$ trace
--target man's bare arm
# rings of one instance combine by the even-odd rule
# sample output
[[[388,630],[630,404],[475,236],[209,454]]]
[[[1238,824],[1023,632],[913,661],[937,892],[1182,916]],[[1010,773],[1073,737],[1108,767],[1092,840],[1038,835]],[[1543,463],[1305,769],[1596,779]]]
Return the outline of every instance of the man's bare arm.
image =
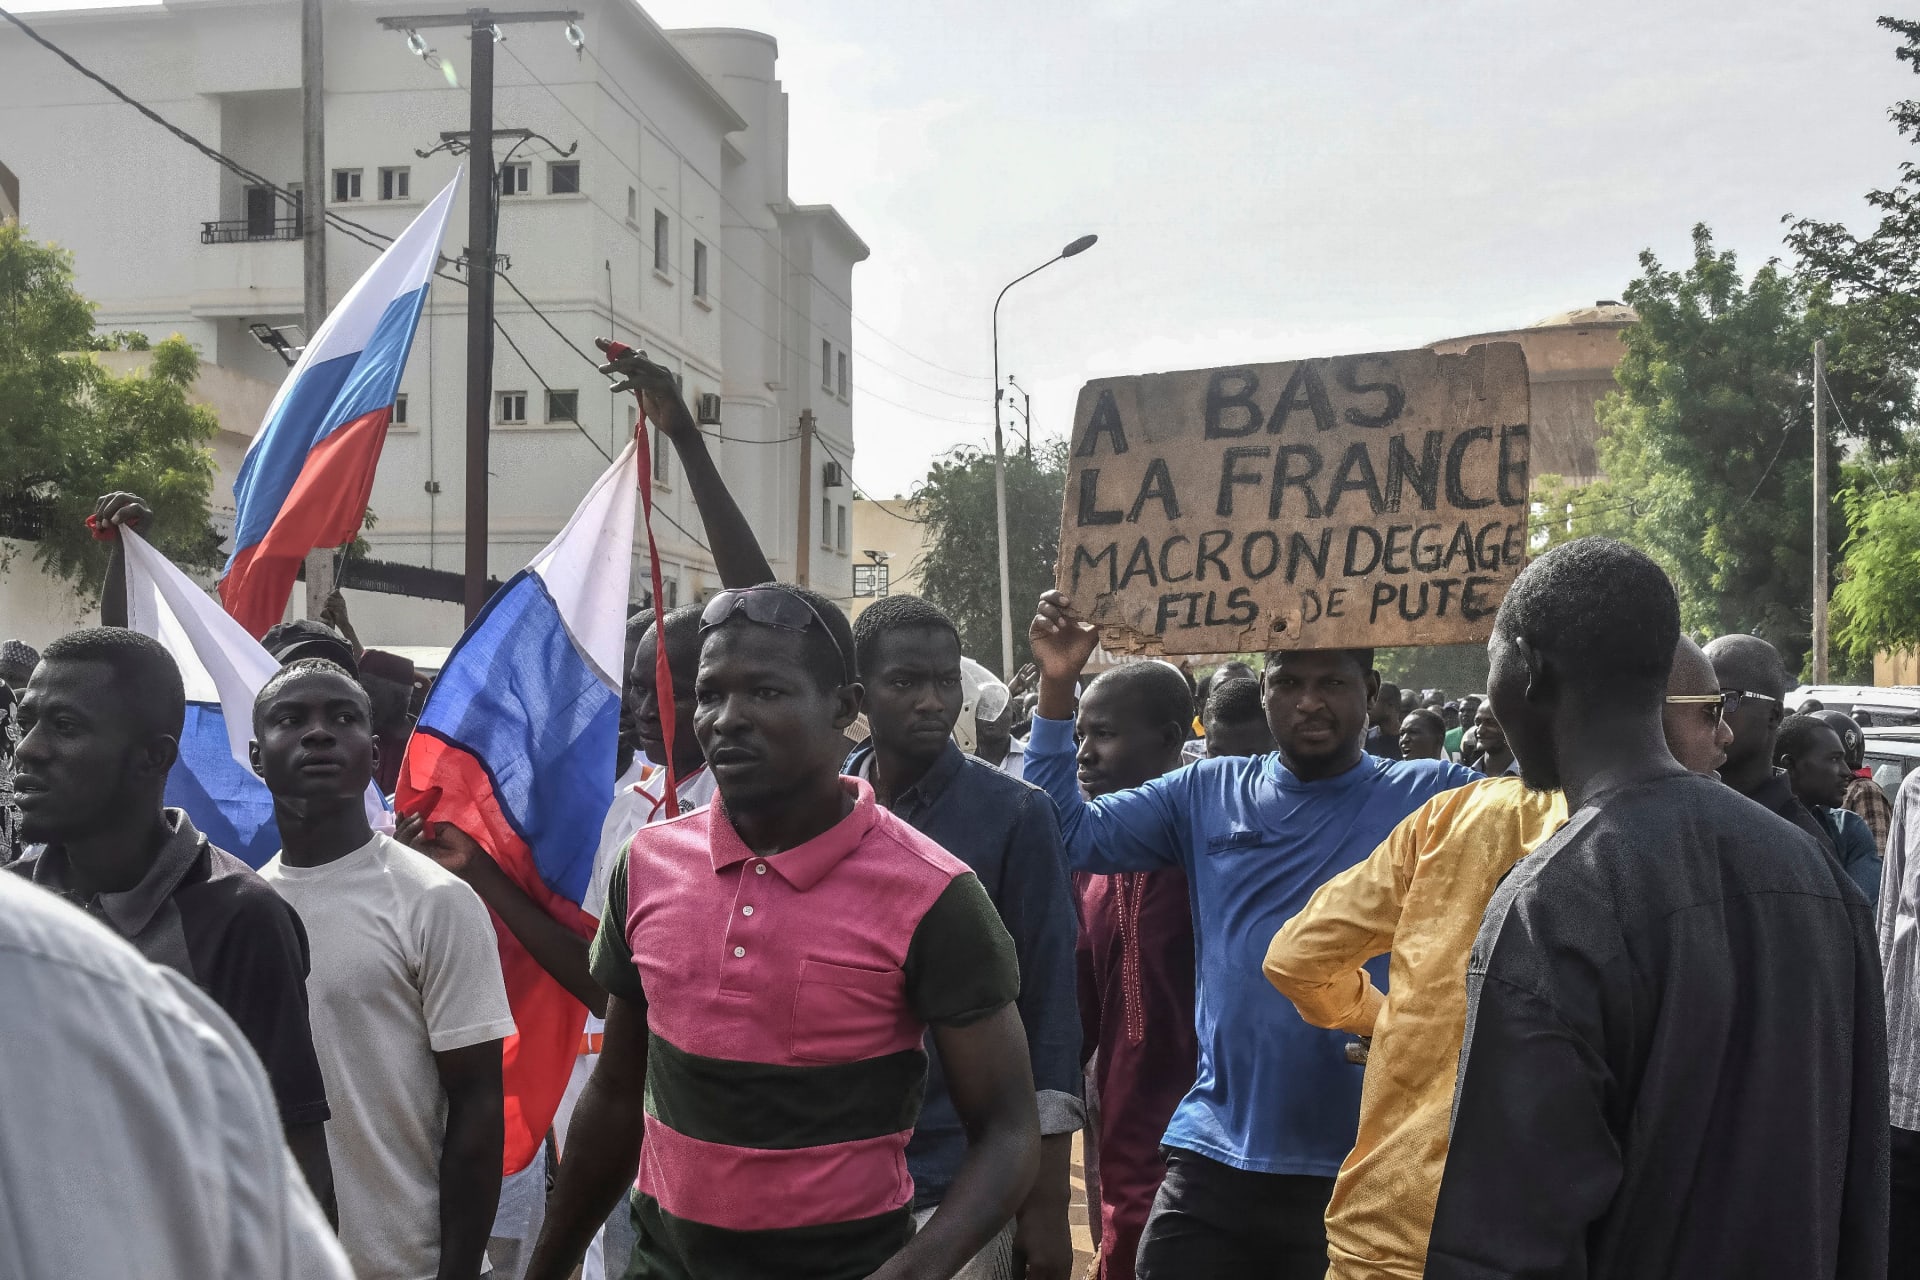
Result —
[[[645,1008],[619,997],[609,997],[603,1052],[577,1103],[564,1147],[564,1154],[541,1234],[526,1273],[527,1280],[567,1280],[579,1263],[594,1234],[635,1180],[644,1133],[644,1083],[647,1066],[647,1029]]]
[[[1010,1004],[968,1027],[933,1027],[933,1036],[946,1074],[950,1095],[969,1140],[965,1159],[943,1202],[927,1225],[895,1257],[873,1274],[872,1280],[948,1280],[995,1236],[1025,1201],[1037,1174],[1040,1150],[1039,1123],[1025,1034],[1015,1006]]]
[[[440,1196],[440,1253],[438,1280],[474,1280],[479,1276],[499,1198],[502,1175],[504,1139],[503,1116],[502,1040],[493,1040],[433,1054],[447,1104],[447,1116],[439,1168]]]
[[[638,390],[648,419],[658,424],[677,452],[685,479],[699,511],[722,586],[736,588],[774,581],[775,576],[748,522],[721,477],[709,451],[704,436],[686,406],[671,371],[631,349],[614,354],[613,345],[604,338],[595,342],[611,361],[600,370],[623,378],[611,388],[616,392]]]

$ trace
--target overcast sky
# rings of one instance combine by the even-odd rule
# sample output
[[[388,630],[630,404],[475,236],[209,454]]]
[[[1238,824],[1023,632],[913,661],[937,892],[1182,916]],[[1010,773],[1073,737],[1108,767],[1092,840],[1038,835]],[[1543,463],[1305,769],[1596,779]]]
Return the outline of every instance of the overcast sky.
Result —
[[[1036,436],[1065,433],[1078,387],[1088,377],[1393,348],[1511,326],[1620,294],[1645,246],[1679,264],[1693,223],[1705,220],[1749,268],[1782,251],[1780,217],[1788,212],[1861,221],[1866,189],[1889,182],[1907,152],[1885,117],[1894,99],[1920,91],[1873,20],[1886,0],[1790,5],[1773,0],[1618,0],[1604,4],[1279,3],[1275,0],[916,0],[652,0],[646,8],[663,26],[741,26],[773,33],[791,106],[793,197],[836,205],[873,250],[854,274],[856,481],[877,497],[907,492],[933,456],[960,443],[991,443],[990,308],[1000,287],[1087,231],[1101,243],[1017,287],[1002,306],[1002,363],[1033,395]]]

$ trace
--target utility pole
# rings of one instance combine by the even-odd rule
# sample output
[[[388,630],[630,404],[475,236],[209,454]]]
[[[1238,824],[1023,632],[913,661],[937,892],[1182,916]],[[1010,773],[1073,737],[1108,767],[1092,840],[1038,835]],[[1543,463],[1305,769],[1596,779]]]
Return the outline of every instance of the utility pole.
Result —
[[[1813,460],[1813,557],[1812,668],[1813,684],[1825,684],[1829,677],[1828,650],[1828,523],[1829,509],[1828,486],[1828,437],[1826,411],[1825,343],[1822,338],[1814,343],[1813,408],[1814,455]]]
[[[464,588],[465,618],[470,626],[486,603],[488,570],[488,502],[493,304],[495,260],[494,200],[500,187],[493,160],[494,43],[501,25],[543,22],[573,23],[582,15],[577,11],[532,11],[501,13],[477,7],[458,14],[391,16],[378,19],[383,28],[406,31],[434,27],[466,27],[470,33],[471,59],[469,83],[470,117],[468,140],[470,163],[468,239],[466,254],[468,293]]]
[[[809,409],[801,413],[799,421],[799,458],[797,535],[795,564],[796,584],[808,587],[810,574],[810,519],[812,504],[811,478],[812,474],[813,439],[817,421],[813,412]]]
[[[312,342],[328,312],[325,247],[326,174],[324,143],[324,62],[322,0],[302,0],[301,29],[303,144],[303,172],[300,204],[297,209],[303,246],[303,324],[307,342]],[[318,618],[334,585],[334,551],[329,548],[315,548],[306,557],[306,613],[309,618]]]

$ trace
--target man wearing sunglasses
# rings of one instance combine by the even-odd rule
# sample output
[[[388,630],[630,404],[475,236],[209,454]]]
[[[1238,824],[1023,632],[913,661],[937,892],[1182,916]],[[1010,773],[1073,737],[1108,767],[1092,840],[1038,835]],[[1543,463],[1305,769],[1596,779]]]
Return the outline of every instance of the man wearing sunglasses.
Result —
[[[822,1280],[952,1277],[1012,1216],[1032,1185],[1040,1149],[1032,1076],[1016,1002],[1020,981],[1011,941],[975,874],[877,803],[868,782],[840,777],[844,732],[862,708],[847,620],[832,602],[801,588],[767,585],[720,593],[704,608],[693,725],[719,790],[713,806],[640,830],[615,872],[592,954],[593,973],[609,993],[604,1049],[579,1103],[530,1278],[564,1280],[625,1186],[635,1181],[636,1273],[656,1277],[759,1276]],[[918,1116],[930,1028],[956,1110],[973,1140],[939,1211],[916,1235],[904,1153]]]
[[[1734,733],[1726,762],[1720,770],[1722,779],[1738,793],[1802,828],[1831,852],[1834,847],[1831,835],[1795,794],[1786,773],[1775,766],[1776,740],[1784,714],[1784,699],[1790,680],[1778,651],[1764,639],[1745,633],[1718,637],[1704,648],[1726,696],[1725,720]]]

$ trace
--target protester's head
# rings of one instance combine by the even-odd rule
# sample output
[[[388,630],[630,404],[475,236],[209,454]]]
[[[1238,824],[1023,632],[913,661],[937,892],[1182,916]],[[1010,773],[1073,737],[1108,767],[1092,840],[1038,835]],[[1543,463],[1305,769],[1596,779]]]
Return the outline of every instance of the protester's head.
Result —
[[[1786,771],[1794,794],[1809,807],[1838,808],[1844,804],[1846,791],[1853,777],[1840,735],[1819,715],[1798,714],[1783,719],[1776,736],[1774,764]]]
[[[1245,662],[1237,659],[1222,664],[1211,673],[1212,686],[1217,686],[1228,681],[1244,679],[1258,681],[1259,676],[1252,666]]]
[[[1009,696],[1002,705],[998,714],[990,718],[980,717],[976,711],[976,756],[998,766],[1005,760],[1011,748],[1015,710],[1015,700]]]
[[[21,836],[27,842],[64,842],[123,827],[133,815],[158,819],[168,774],[176,758],[185,715],[184,681],[172,657],[156,639],[122,628],[88,628],[67,634],[48,645],[27,683],[15,715],[22,734],[13,759],[16,802],[22,816]]]
[[[1181,748],[1187,739],[1194,714],[1191,686],[1177,669],[1162,661],[1143,661],[1115,666],[1091,681],[1081,699],[1075,721],[1078,777],[1083,790],[1092,798],[1137,786],[1181,766]]]
[[[1705,648],[1723,690],[1728,693],[1727,721],[1734,734],[1723,770],[1729,781],[1746,790],[1768,774],[1774,754],[1775,737],[1784,716],[1783,699],[1791,680],[1777,650],[1767,641],[1755,635],[1733,634],[1713,640]]]
[[[1379,687],[1371,649],[1276,651],[1268,655],[1263,680],[1263,697],[1269,723],[1284,764],[1296,776],[1308,781],[1333,776],[1357,764],[1363,752],[1363,740]]]
[[[1254,679],[1236,678],[1223,682],[1216,682],[1208,697],[1202,717],[1206,740],[1206,753],[1209,758],[1256,756],[1275,750],[1275,741],[1262,703],[1260,684]]]
[[[1480,751],[1484,754],[1495,754],[1507,751],[1508,741],[1490,703],[1482,703],[1477,709],[1472,722]]]
[[[358,810],[378,763],[369,696],[363,686],[344,668],[328,660],[307,658],[285,666],[265,683],[255,698],[250,756],[254,771],[264,780],[278,807],[312,817],[348,808]]]
[[[702,637],[695,693],[694,729],[728,812],[736,816],[778,809],[796,797],[835,781],[846,754],[844,733],[861,711],[861,690],[854,677],[852,631],[843,612],[827,598],[804,588],[780,583],[720,592],[702,610],[699,624]]]
[[[1484,701],[1480,695],[1472,694],[1462,698],[1460,705],[1460,714],[1462,723],[1470,726],[1475,722],[1478,712]]]
[[[40,657],[32,647],[16,639],[10,639],[0,644],[0,682],[17,694],[23,692]]]
[[[701,767],[700,743],[690,727],[694,717],[696,677],[701,653],[701,605],[690,604],[668,612],[665,621],[667,656],[677,725],[671,761],[678,776],[685,777]],[[650,618],[635,646],[627,680],[627,701],[631,702],[632,735],[639,750],[655,764],[668,764],[669,754],[657,685],[657,667],[660,626]]]
[[[1438,713],[1426,708],[1419,708],[1408,714],[1402,722],[1398,740],[1401,758],[1408,760],[1445,758],[1445,746],[1446,726]]]
[[[1723,696],[1713,666],[1699,646],[1683,635],[1677,643],[1662,715],[1663,731],[1669,749],[1676,760],[1694,773],[1714,775],[1726,758],[1726,749],[1733,736],[1725,721]]]
[[[1829,725],[1839,735],[1846,754],[1847,765],[1851,771],[1857,772],[1864,767],[1864,735],[1859,724],[1845,713],[1833,710],[1822,710],[1813,713]]]
[[[911,764],[925,765],[938,758],[947,746],[965,701],[960,644],[956,628],[942,611],[917,595],[901,594],[880,598],[863,611],[853,627],[856,670],[864,690],[864,706],[874,747]]]
[[[1658,724],[1680,631],[1677,595],[1663,570],[1642,552],[1610,539],[1589,536],[1551,548],[1522,570],[1498,611],[1489,645],[1489,704],[1529,788],[1545,791],[1562,787],[1561,761],[1565,744],[1611,727],[1630,729]]]
[[[283,666],[305,659],[323,659],[335,663],[357,679],[361,671],[351,644],[338,630],[316,619],[297,619],[277,624],[268,630],[262,638],[262,646]]]
[[[1404,715],[1402,690],[1395,684],[1382,682],[1379,686],[1369,711],[1369,724],[1384,730],[1390,734],[1396,734]]]
[[[1454,729],[1462,724],[1460,703],[1449,701],[1440,708],[1439,713],[1444,725],[1449,732]]]
[[[638,707],[639,693],[643,683],[635,669],[638,650],[654,619],[652,608],[642,608],[629,617],[625,626],[622,678],[622,698],[616,746],[616,776],[625,775],[640,747],[638,736]]]

